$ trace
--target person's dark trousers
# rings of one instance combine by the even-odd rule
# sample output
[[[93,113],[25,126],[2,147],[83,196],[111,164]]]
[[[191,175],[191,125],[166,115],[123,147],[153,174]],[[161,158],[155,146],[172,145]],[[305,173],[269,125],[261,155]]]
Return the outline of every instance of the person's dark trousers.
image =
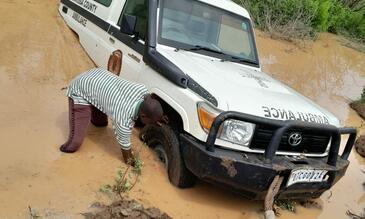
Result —
[[[91,122],[94,126],[99,127],[104,127],[108,125],[108,119],[107,115],[102,112],[95,107],[93,106],[91,106],[92,110],[91,117]]]
[[[71,97],[70,99],[69,97],[69,136],[67,142],[63,144],[60,148],[61,151],[67,153],[72,153],[77,151],[80,147],[85,137],[88,125],[89,125],[91,117],[91,105],[86,105],[74,104],[74,102]]]

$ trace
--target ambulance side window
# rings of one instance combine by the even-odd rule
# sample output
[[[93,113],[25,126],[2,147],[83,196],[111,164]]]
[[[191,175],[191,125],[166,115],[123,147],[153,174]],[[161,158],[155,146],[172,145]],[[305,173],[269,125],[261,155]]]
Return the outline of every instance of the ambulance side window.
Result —
[[[136,16],[137,20],[136,25],[136,31],[138,35],[141,40],[145,40],[146,31],[147,23],[148,5],[147,0],[127,0],[125,6],[119,19],[118,24],[119,28],[121,26],[122,16],[125,14]]]
[[[112,0],[93,0],[107,7],[109,7],[111,4]]]

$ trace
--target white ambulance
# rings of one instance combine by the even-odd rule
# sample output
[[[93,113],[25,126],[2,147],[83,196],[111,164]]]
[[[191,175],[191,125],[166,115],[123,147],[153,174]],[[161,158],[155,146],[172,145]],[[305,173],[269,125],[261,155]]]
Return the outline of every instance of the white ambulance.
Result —
[[[191,187],[197,178],[228,188],[250,199],[263,199],[271,183],[276,176],[284,177],[284,182],[279,189],[279,198],[316,198],[333,185],[344,175],[349,164],[348,157],[352,149],[357,130],[350,128],[341,128],[338,118],[288,87],[261,72],[252,22],[247,11],[230,0],[60,0],[59,11],[67,24],[78,36],[81,44],[89,56],[99,67],[106,68],[110,54],[117,49],[123,53],[121,77],[137,82],[145,84],[148,88],[162,104],[169,121],[168,125],[161,127],[147,126],[142,133],[142,139],[156,151],[166,166],[171,183],[181,188]],[[341,135],[349,135],[343,151],[339,154]]]

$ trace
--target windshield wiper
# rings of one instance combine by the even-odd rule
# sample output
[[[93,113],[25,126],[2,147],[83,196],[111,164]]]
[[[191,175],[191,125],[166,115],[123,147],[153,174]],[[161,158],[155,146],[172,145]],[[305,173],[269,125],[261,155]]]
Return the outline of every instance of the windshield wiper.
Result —
[[[197,45],[190,48],[185,49],[185,50],[192,51],[197,51],[202,50],[219,54],[223,55],[230,58],[226,59],[221,59],[224,61],[230,61],[244,63],[254,65],[258,65],[258,63],[257,62],[242,58],[230,55],[225,53],[221,51],[216,50],[211,48],[198,45]]]
[[[211,49],[211,48],[198,45],[195,46],[187,49],[185,50],[193,51],[197,51],[202,50],[215,53],[220,54],[225,54],[222,52],[217,50]]]
[[[230,57],[232,61],[244,63],[256,65],[258,64],[257,62],[242,58],[234,56],[230,56]]]

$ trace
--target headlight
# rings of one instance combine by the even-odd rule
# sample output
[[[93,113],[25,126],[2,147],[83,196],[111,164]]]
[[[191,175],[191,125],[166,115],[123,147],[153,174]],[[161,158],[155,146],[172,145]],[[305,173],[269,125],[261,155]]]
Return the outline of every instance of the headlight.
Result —
[[[217,137],[221,139],[232,143],[237,144],[244,146],[249,146],[254,132],[255,126],[254,124],[236,120],[226,120],[222,125],[218,133]],[[199,120],[201,125],[204,130],[208,133],[215,119],[221,112],[215,108],[205,103],[198,103],[198,110]]]
[[[219,137],[220,139],[224,140],[241,145],[245,146],[249,146],[250,143],[253,135],[255,126],[254,124],[236,120],[228,120],[223,123],[221,133]]]

